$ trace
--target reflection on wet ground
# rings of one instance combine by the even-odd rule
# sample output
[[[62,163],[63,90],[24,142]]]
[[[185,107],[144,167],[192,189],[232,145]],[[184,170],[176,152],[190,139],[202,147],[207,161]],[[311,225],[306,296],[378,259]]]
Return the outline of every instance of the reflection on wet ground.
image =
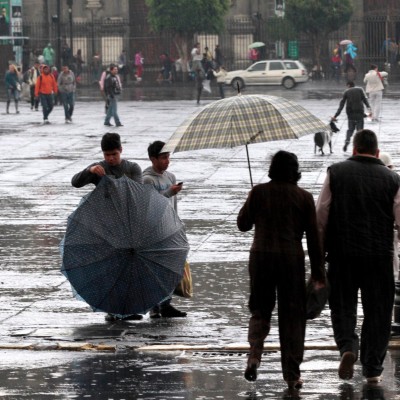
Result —
[[[183,352],[173,352],[165,354],[140,353],[94,354],[67,354],[39,352],[25,352],[22,359],[16,358],[14,353],[7,351],[1,352],[0,371],[12,361],[13,366],[0,374],[0,396],[9,399],[23,399],[40,400],[46,398],[58,399],[89,398],[97,400],[110,399],[140,399],[144,400],[157,399],[200,399],[283,399],[290,398],[324,400],[381,400],[398,399],[398,385],[400,377],[400,353],[389,354],[385,364],[384,383],[377,385],[367,385],[357,378],[350,383],[341,383],[337,377],[336,364],[329,353],[312,351],[307,352],[303,366],[303,378],[305,382],[303,389],[290,393],[286,389],[286,385],[281,376],[279,360],[279,353],[266,353],[260,370],[259,379],[254,383],[248,383],[243,377],[244,354],[227,353],[211,354]]]

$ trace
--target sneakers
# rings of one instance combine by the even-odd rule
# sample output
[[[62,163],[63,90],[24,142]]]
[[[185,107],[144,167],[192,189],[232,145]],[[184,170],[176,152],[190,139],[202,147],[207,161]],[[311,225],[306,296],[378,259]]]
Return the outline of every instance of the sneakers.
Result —
[[[186,317],[187,315],[187,313],[178,310],[172,306],[170,305],[169,305],[162,307],[162,308],[160,313],[162,317],[167,318],[179,318]]]
[[[382,381],[382,377],[380,376],[376,376],[374,377],[370,377],[366,378],[368,384],[377,384],[381,382]]]
[[[339,367],[338,372],[340,379],[347,380],[351,379],[353,377],[354,369],[354,364],[356,360],[356,355],[352,352],[348,351],[343,353]]]
[[[65,121],[66,124],[71,124],[72,123],[72,119],[70,118],[66,118]]]
[[[257,368],[259,367],[260,363],[258,359],[254,358],[249,358],[247,367],[245,371],[244,376],[246,380],[252,382],[256,381],[257,377]]]
[[[124,125],[120,123],[117,123],[116,126],[119,127],[123,127]]]
[[[119,317],[113,314],[107,314],[105,317],[105,321],[110,322],[118,321],[137,320],[142,320],[143,318],[143,316],[139,314],[134,314],[127,316],[123,317]]]
[[[48,119],[44,119],[43,123],[46,124],[50,124],[49,120]]]
[[[115,126],[109,122],[105,122],[104,125],[107,126]]]

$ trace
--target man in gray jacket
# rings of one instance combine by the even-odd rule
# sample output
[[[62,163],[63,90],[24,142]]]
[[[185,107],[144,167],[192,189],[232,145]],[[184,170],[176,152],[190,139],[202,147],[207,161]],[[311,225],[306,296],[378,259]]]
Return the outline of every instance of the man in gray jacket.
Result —
[[[59,74],[57,82],[58,85],[58,89],[60,93],[64,108],[65,116],[65,123],[72,123],[72,116],[74,109],[75,97],[76,85],[76,81],[74,73],[69,69],[68,65],[64,65],[62,68],[62,72]]]
[[[149,145],[148,150],[149,158],[153,165],[143,170],[143,184],[150,184],[161,194],[169,199],[173,208],[177,211],[177,199],[176,195],[181,191],[183,182],[177,184],[175,175],[167,170],[169,164],[170,152],[161,153],[163,146],[164,148],[165,143],[161,141],[155,141]],[[158,318],[163,317],[167,318],[178,317],[186,317],[186,312],[182,312],[171,305],[171,297],[170,297],[152,309],[150,313],[150,318]]]
[[[364,91],[361,87],[355,87],[354,81],[348,81],[347,84],[348,89],[344,93],[338,109],[334,116],[330,119],[335,122],[338,115],[339,115],[346,104],[346,111],[348,118],[348,128],[345,143],[342,151],[346,152],[352,136],[355,129],[357,131],[364,129],[364,119],[365,115],[364,110],[364,104],[370,110],[370,105],[367,99],[366,95]]]

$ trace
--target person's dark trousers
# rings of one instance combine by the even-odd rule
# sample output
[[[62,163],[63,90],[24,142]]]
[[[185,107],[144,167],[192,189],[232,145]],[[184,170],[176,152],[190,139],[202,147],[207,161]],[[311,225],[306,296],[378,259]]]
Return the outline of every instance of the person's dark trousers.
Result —
[[[224,84],[225,86],[224,82],[220,82],[222,83],[217,83],[218,86],[221,99],[225,98],[224,89]]]
[[[300,366],[303,360],[306,321],[305,292],[305,279],[304,256],[261,252],[250,252],[249,268],[250,278],[250,293],[249,308],[252,315],[249,322],[248,338],[250,346],[250,356],[260,360],[264,341],[269,332],[272,313],[276,302],[276,292],[278,297],[278,318],[283,378],[287,381],[297,381],[300,377]]]
[[[46,120],[47,120],[49,115],[52,111],[54,106],[53,99],[53,95],[51,94],[40,94],[40,101],[42,106],[43,114],[43,119]]]
[[[61,97],[62,101],[64,107],[65,117],[67,120],[71,120],[72,115],[74,110],[74,93],[72,92],[70,93],[61,93]]]
[[[348,351],[352,352],[357,356],[360,348],[360,359],[363,369],[363,375],[368,378],[381,375],[383,369],[382,365],[385,357],[390,336],[392,312],[394,300],[393,255],[381,257],[377,256],[331,257],[328,270],[328,278],[331,288],[331,293],[329,299],[329,304],[335,340],[341,355]],[[360,289],[364,316],[361,331],[361,343],[356,332],[358,294]]]
[[[202,87],[197,87],[197,104],[201,103],[200,102],[201,95],[202,91]]]
[[[39,105],[39,101],[35,96],[35,86],[30,86],[30,99],[31,106],[32,110],[34,106],[35,110],[37,110]]]
[[[346,139],[345,144],[349,144],[354,131],[356,130],[357,131],[362,130],[364,127],[364,120],[363,118],[358,120],[350,119],[349,117],[348,122],[348,129],[346,135]]]
[[[121,124],[117,111],[117,101],[116,97],[110,98],[112,97],[108,97],[109,103],[109,104],[105,120],[105,124],[109,124],[112,117],[113,117],[116,124],[116,125],[120,125]]]

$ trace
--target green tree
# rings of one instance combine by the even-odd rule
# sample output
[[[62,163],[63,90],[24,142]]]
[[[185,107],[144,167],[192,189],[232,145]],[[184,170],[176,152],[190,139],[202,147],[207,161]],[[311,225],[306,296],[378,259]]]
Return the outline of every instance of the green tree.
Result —
[[[285,12],[285,16],[299,32],[306,34],[310,40],[314,53],[315,63],[319,72],[321,69],[321,63],[320,61],[323,45],[327,43],[329,34],[337,30],[342,26],[349,22],[353,11],[350,0],[286,0]]]
[[[201,33],[218,34],[224,27],[224,17],[229,8],[230,0],[145,0],[146,4],[149,8],[148,17],[149,24],[154,31],[159,33],[166,32],[171,32],[173,37],[174,43],[183,62],[182,64],[185,73],[188,59],[188,45],[192,43],[194,34]]]

